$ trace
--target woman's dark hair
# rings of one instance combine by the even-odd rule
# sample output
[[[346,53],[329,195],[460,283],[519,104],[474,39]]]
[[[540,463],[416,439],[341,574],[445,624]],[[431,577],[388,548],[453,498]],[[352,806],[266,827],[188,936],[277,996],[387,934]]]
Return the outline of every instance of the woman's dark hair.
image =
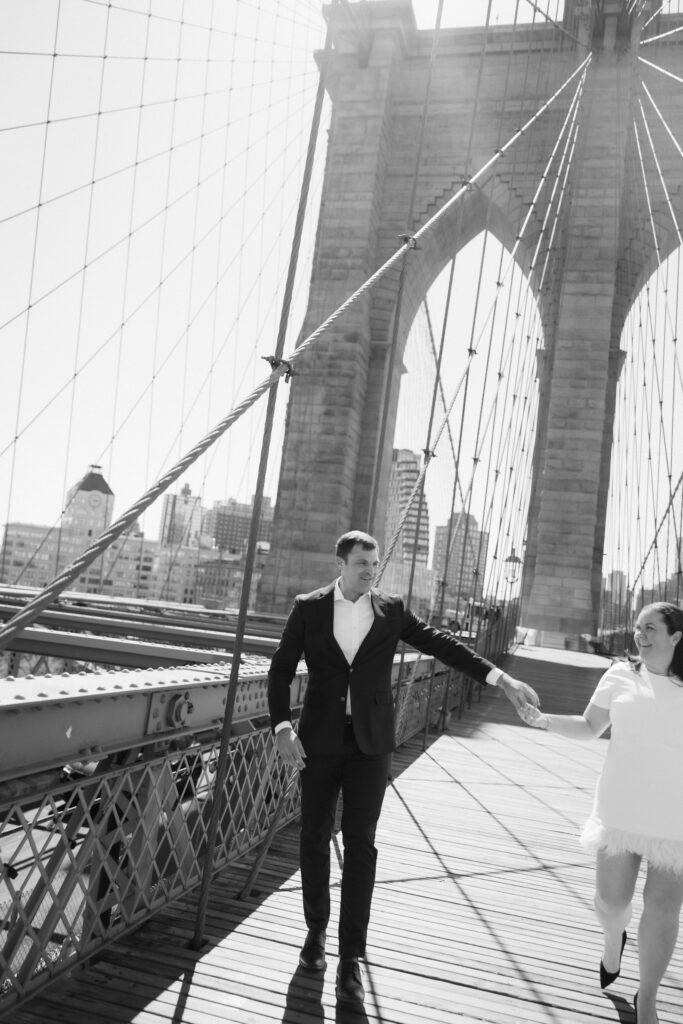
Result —
[[[647,611],[653,611],[659,613],[664,621],[669,635],[679,631],[683,634],[683,609],[671,602],[654,602],[642,608],[640,615]],[[674,646],[669,675],[674,675],[683,680],[683,638]],[[642,660],[638,659],[635,667],[639,669]]]

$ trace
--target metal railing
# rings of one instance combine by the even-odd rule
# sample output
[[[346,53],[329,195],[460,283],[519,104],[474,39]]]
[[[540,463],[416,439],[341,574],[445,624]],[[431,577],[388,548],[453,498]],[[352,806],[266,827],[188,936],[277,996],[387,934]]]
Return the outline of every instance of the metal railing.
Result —
[[[223,705],[229,676],[226,666],[204,666],[6,680],[0,694],[0,1015],[125,933],[137,927],[165,905],[199,885],[203,868]],[[278,828],[295,819],[299,809],[298,783],[288,787],[286,772],[276,754],[265,711],[266,679],[264,668],[245,671],[240,683],[230,745],[228,779],[224,790],[212,863],[216,873],[256,849],[266,836],[280,803]],[[394,673],[399,745],[422,730],[446,723],[445,709],[462,709],[470,691],[462,677],[410,653],[403,661],[407,682],[398,680],[398,661]],[[300,707],[308,677],[300,671],[293,689],[293,705]]]

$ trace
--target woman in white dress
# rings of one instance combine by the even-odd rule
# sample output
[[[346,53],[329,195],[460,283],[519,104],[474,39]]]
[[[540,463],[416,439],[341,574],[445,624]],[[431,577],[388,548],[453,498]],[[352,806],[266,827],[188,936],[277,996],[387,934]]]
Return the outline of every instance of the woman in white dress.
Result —
[[[520,714],[528,725],[577,739],[599,737],[610,724],[612,729],[604,766],[597,785],[593,810],[580,838],[585,848],[597,854],[595,909],[604,934],[604,948],[600,968],[601,988],[605,988],[618,978],[635,885],[642,859],[646,861],[647,871],[643,895],[644,906],[638,929],[640,983],[636,998],[637,1024],[657,1024],[656,1002],[658,989],[676,946],[683,892],[683,633],[683,609],[664,601],[643,608],[634,631],[640,659],[613,663],[601,679],[582,716],[544,714],[529,705]]]

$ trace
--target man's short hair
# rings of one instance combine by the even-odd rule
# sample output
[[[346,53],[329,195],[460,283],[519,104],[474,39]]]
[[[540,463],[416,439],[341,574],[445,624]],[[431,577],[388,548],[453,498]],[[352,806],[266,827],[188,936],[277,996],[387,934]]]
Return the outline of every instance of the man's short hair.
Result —
[[[344,534],[337,540],[335,552],[337,558],[341,558],[346,562],[349,554],[356,545],[360,545],[365,550],[374,550],[378,549],[378,545],[377,540],[367,533],[355,529]]]

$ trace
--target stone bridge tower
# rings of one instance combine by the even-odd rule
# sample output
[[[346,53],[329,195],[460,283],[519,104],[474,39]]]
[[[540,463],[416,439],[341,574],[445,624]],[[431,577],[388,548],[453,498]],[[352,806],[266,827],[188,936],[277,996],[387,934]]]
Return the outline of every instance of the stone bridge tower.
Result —
[[[591,53],[581,108],[577,152],[561,236],[562,270],[537,297],[544,326],[544,346],[539,355],[539,413],[523,582],[522,622],[556,643],[560,636],[597,630],[616,383],[622,366],[621,331],[630,305],[657,264],[652,225],[657,230],[660,260],[676,247],[677,235],[664,201],[654,208],[652,222],[645,202],[632,122],[645,81],[653,80],[661,97],[661,76],[638,60],[642,22],[628,14],[628,0],[566,0],[563,24],[441,30],[423,139],[423,159],[415,196],[413,230],[423,224],[548,98],[547,55],[561,83]],[[431,284],[458,251],[487,226],[509,250],[566,112],[567,104],[543,117],[519,166],[504,164],[494,170],[486,191],[476,188],[442,217],[407,260],[398,331],[393,328],[398,273],[391,273],[349,311],[299,363],[293,379],[273,535],[273,557],[261,584],[260,607],[286,612],[295,593],[311,589],[334,574],[331,547],[336,536],[349,528],[370,529],[381,542],[403,350],[412,321]],[[397,250],[409,207],[433,33],[416,30],[410,0],[372,0],[353,6],[353,22],[341,3],[326,9],[334,44],[326,83],[333,107],[322,203],[304,336],[316,327]],[[397,338],[383,451],[379,452],[381,402],[393,336]],[[682,124],[683,87],[665,90],[665,119]],[[658,59],[676,71],[680,35],[658,45]],[[669,182],[680,181],[680,156],[669,146],[670,164],[661,169]],[[532,233],[516,256],[527,271],[536,239]],[[475,136],[468,140],[476,88],[478,109]],[[373,503],[373,473],[378,465],[380,483]],[[522,100],[504,107],[503,92]],[[538,94],[529,94],[528,81],[538,81]],[[680,189],[674,199],[683,208]]]

